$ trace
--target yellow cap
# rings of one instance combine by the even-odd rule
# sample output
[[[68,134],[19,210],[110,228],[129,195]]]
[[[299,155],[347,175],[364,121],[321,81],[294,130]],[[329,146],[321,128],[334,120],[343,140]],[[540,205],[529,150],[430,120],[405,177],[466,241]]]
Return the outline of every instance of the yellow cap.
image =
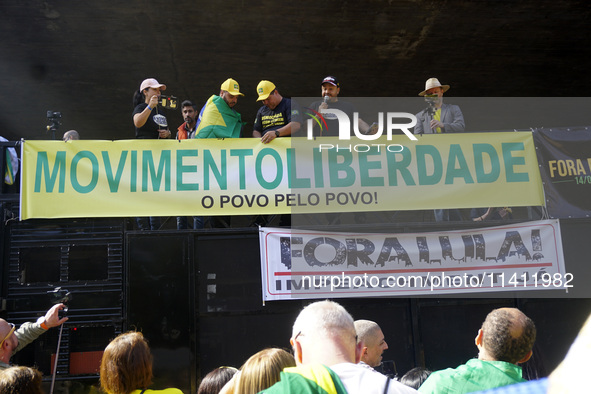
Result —
[[[245,95],[239,92],[239,85],[237,81],[231,78],[228,78],[227,80],[223,82],[221,86],[221,90],[227,91],[229,93],[234,96],[238,95],[243,96]]]
[[[257,86],[257,93],[259,97],[258,97],[257,101],[261,101],[267,99],[271,92],[276,89],[276,87],[272,82],[265,80],[261,80]]]

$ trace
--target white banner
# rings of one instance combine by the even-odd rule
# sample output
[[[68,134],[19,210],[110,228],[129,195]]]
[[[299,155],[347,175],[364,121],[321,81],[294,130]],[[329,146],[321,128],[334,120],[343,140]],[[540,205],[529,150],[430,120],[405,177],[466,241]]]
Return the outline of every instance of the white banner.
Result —
[[[568,290],[573,284],[573,275],[565,271],[560,231],[559,220],[543,220],[495,227],[443,232],[388,234],[366,233],[338,233],[276,228],[261,228],[260,236],[263,300],[331,298],[343,297],[439,295],[443,294],[556,289]]]

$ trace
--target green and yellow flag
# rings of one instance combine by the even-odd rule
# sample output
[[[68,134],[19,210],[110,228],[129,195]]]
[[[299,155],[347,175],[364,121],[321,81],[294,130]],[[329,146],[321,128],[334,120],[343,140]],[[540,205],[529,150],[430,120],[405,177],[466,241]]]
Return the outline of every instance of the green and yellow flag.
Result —
[[[242,126],[241,115],[228,106],[221,96],[213,95],[207,101],[203,110],[202,117],[194,138],[239,138],[241,133]]]
[[[308,365],[299,367],[285,368],[281,374],[280,381],[268,389],[261,391],[261,393],[270,394],[278,393],[319,394],[346,394],[346,389],[337,374],[327,367],[320,365]]]

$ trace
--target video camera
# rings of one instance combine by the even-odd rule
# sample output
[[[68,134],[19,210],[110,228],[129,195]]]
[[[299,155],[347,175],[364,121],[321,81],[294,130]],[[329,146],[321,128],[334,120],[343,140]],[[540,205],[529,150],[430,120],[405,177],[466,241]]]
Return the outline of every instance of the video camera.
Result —
[[[48,124],[46,128],[48,132],[52,132],[54,137],[55,137],[55,133],[58,129],[61,124],[62,113],[60,112],[56,112],[48,110],[47,113]]]
[[[67,289],[63,289],[60,287],[56,287],[54,290],[46,292],[49,294],[52,304],[64,304],[65,307],[60,312],[60,319],[67,314],[69,301],[72,299],[72,295]]]
[[[178,101],[177,97],[172,96],[160,95],[159,99],[159,103],[163,108],[170,109],[176,109],[178,105]]]

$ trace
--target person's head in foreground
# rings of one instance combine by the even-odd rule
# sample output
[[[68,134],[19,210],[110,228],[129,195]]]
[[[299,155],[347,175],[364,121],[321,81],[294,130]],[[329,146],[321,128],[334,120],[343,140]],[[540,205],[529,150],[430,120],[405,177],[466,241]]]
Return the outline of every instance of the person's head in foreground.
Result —
[[[526,362],[532,356],[532,350],[536,337],[536,329],[533,321],[517,308],[500,308],[494,310],[488,314],[475,340],[476,345],[479,350],[479,359],[491,361],[504,361],[513,364],[518,364]]]
[[[43,391],[41,387],[42,381],[42,376],[41,372],[34,368],[19,366],[14,366],[0,371],[0,393],[5,394],[42,394]]]
[[[388,349],[388,346],[383,333],[379,325],[373,321],[367,320],[355,320],[355,327],[358,337],[358,342],[362,342],[363,344],[361,351],[361,361],[374,368],[381,364],[383,352]]]
[[[415,367],[409,371],[400,378],[400,382],[405,385],[418,390],[418,389],[431,373],[431,371],[421,367]]]
[[[241,394],[255,394],[272,386],[280,380],[280,374],[283,369],[289,367],[295,367],[296,365],[294,358],[290,353],[282,349],[276,348],[267,348],[251,356],[244,364],[241,368],[234,385],[233,392]]]
[[[107,394],[128,394],[136,390],[145,390],[151,385],[153,376],[152,371],[152,366],[153,358],[147,342],[142,333],[133,331],[121,334],[111,341],[105,349],[101,362],[100,371],[100,381],[101,387]],[[166,389],[166,394],[172,394],[183,393],[179,389]]]
[[[344,362],[355,363],[359,362],[361,344],[357,345],[357,338],[353,318],[340,304],[327,300],[313,303],[307,306],[301,311],[293,325],[291,343],[294,350],[294,356],[298,365],[317,364],[331,365]]]
[[[221,391],[225,384],[229,382],[232,378],[239,370],[233,367],[232,367],[222,366],[224,367],[219,367],[209,372],[202,380],[199,386],[197,394],[217,394]]]

